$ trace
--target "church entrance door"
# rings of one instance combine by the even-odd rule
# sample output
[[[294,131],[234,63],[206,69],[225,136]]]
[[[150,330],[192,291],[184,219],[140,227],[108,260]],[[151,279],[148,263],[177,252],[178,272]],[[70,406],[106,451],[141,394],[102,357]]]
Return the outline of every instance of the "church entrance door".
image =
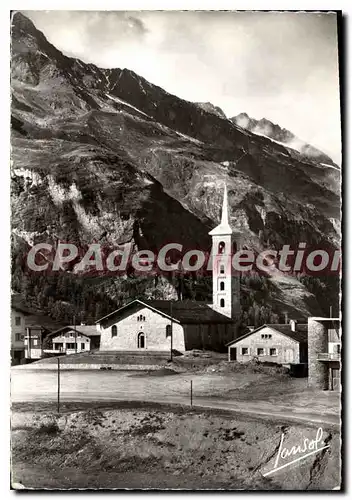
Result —
[[[143,332],[142,332],[138,334],[138,348],[142,348],[141,349],[145,348],[145,337]]]

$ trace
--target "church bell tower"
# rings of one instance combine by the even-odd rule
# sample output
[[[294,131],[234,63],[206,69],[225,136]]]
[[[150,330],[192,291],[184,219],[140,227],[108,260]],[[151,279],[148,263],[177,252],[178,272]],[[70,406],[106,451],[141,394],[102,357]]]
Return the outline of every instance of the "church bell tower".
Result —
[[[239,313],[239,306],[240,302],[239,291],[239,276],[236,276],[232,267],[232,256],[236,251],[233,232],[229,224],[228,217],[228,211],[227,188],[225,184],[221,217],[221,223],[208,234],[212,237],[212,270],[213,292],[213,299],[212,308],[218,312],[230,318],[232,318]]]

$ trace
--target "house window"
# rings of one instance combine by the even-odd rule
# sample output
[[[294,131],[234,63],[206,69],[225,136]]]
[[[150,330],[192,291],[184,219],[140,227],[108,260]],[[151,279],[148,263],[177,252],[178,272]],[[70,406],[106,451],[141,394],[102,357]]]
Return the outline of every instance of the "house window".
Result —
[[[20,333],[16,333],[15,335],[15,339],[16,341],[20,341],[21,340],[21,336]]]
[[[146,320],[145,316],[141,315],[140,314],[137,318],[137,321],[145,321]]]
[[[166,328],[166,337],[172,336],[171,335],[172,332],[171,325],[167,325]]]
[[[257,348],[257,355],[259,356],[263,356],[264,354],[264,348]]]
[[[225,301],[222,297],[222,299],[220,299],[220,307],[225,307]]]
[[[247,347],[242,347],[241,352],[242,355],[249,355],[249,348]]]
[[[21,318],[20,316],[16,316],[15,319],[15,324],[16,326],[20,326],[21,324]]]
[[[222,263],[220,266],[220,274],[224,274],[225,272],[225,267]]]
[[[271,339],[272,337],[272,335],[270,334],[261,334],[261,338],[264,339]]]
[[[24,334],[21,334],[20,339],[23,340],[24,340],[25,336]]]
[[[115,325],[114,324],[111,328],[111,335],[112,337],[116,337],[117,335],[117,326]]]
[[[225,289],[225,283],[226,282],[222,281],[220,283],[220,291],[224,291]]]
[[[270,356],[277,356],[277,349],[275,348],[270,348]]]
[[[85,343],[81,343],[81,350],[85,350]]]
[[[225,250],[225,243],[222,241],[221,241],[218,246],[218,254],[224,254]]]

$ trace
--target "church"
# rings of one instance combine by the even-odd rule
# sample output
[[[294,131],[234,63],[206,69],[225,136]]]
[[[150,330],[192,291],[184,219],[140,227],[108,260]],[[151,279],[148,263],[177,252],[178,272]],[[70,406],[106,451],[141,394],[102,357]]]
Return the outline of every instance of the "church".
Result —
[[[231,255],[236,251],[233,231],[229,225],[228,212],[227,190],[225,185],[220,224],[209,233],[212,238],[212,273],[213,291],[211,304],[198,301],[141,300],[135,299],[97,321],[97,330],[101,333],[100,351],[172,351],[184,352],[191,349],[226,350],[226,344],[235,338],[239,316],[240,297],[239,276],[233,276],[231,265]]]

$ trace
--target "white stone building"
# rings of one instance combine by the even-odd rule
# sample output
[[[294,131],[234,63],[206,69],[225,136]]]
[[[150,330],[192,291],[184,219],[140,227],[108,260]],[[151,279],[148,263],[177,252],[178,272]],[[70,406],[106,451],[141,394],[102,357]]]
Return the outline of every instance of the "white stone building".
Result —
[[[219,313],[201,302],[189,301],[168,301],[160,300],[148,301],[134,300],[98,321],[97,326],[101,334],[101,351],[132,351],[136,350],[163,351],[170,352],[171,348],[176,351],[182,352],[192,349],[215,349],[220,350],[233,337],[235,324],[233,320]]]
[[[238,338],[231,341],[228,345],[228,351],[229,361],[247,362],[255,358],[261,361],[271,362],[290,365],[297,364],[303,364],[308,362],[308,349],[307,345],[308,339],[308,324],[298,324],[295,320],[291,320],[289,324],[278,324],[264,325],[252,330]]]

